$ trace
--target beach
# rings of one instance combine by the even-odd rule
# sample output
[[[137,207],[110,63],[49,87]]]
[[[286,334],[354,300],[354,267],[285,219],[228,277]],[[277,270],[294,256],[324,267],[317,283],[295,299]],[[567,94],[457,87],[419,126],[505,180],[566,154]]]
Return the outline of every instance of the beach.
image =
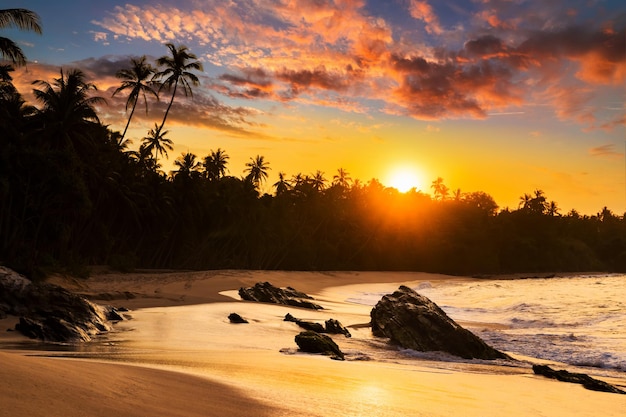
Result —
[[[526,358],[516,363],[498,363],[439,361],[434,358],[411,358],[374,339],[368,327],[370,307],[346,301],[350,294],[390,292],[402,284],[436,286],[440,283],[472,281],[476,279],[424,273],[358,272],[314,273],[310,272],[252,271],[157,272],[150,271],[125,274],[100,272],[85,280],[56,277],[51,281],[70,290],[94,297],[97,303],[128,307],[133,320],[118,323],[112,333],[87,344],[87,348],[49,351],[7,329],[15,324],[13,317],[0,321],[0,416],[239,416],[510,416],[621,416],[626,408],[626,396],[589,391],[578,385],[560,382],[534,375]],[[287,312],[307,320],[322,322],[332,316],[348,326],[354,337],[333,336],[349,360],[336,362],[328,357],[298,353],[293,338],[299,332],[293,323],[281,321]],[[318,311],[239,301],[236,289],[263,281],[282,287],[290,286],[313,296],[325,309]],[[249,319],[250,324],[232,325],[226,317],[234,311]],[[606,381],[625,388],[626,381],[615,377]]]

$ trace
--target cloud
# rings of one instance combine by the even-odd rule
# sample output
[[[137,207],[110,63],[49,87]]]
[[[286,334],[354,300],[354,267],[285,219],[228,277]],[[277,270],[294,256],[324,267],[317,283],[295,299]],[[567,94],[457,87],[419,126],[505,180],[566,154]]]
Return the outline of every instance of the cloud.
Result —
[[[615,158],[623,158],[624,154],[620,152],[616,151],[614,144],[608,144],[600,146],[589,149],[589,154],[594,157]]]
[[[590,106],[599,86],[622,85],[626,76],[626,35],[623,18],[600,13],[592,23],[582,20],[586,10],[596,11],[592,2],[476,0],[471,8],[437,3],[437,8],[453,10],[463,23],[451,24],[449,13],[438,15],[431,1],[405,0],[409,16],[424,24],[424,30],[441,44],[427,43],[422,31],[397,25],[391,16],[372,16],[365,0],[241,0],[236,2],[186,0],[175,7],[158,4],[117,6],[106,16],[94,23],[112,38],[127,42],[136,39],[162,43],[168,41],[187,44],[203,59],[222,69],[205,87],[229,98],[250,100],[297,101],[359,111],[358,101],[377,101],[379,111],[429,120],[460,117],[483,118],[492,113],[515,111],[521,105],[540,99],[550,102],[559,118],[578,121],[589,126],[597,126],[597,109]],[[464,27],[458,31],[445,30],[442,21],[445,16],[448,27]]]

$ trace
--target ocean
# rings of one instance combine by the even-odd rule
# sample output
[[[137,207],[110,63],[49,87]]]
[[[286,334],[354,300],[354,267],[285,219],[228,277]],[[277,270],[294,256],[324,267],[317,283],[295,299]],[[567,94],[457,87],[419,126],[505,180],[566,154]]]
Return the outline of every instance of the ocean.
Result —
[[[447,314],[497,349],[515,354],[578,366],[609,369],[626,373],[626,275],[578,275],[569,277],[499,280],[422,282],[412,289],[429,298],[443,309]],[[385,294],[373,292],[360,292],[348,297],[346,301],[373,306]]]

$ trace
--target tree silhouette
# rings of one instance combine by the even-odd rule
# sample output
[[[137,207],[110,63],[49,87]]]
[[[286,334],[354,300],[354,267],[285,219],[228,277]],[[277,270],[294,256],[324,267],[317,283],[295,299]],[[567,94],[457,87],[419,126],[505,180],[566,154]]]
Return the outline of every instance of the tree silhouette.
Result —
[[[439,177],[434,181],[432,182],[431,187],[432,188],[434,192],[435,198],[442,201],[446,199],[449,193],[449,189],[443,182],[443,178]]]
[[[77,69],[71,69],[65,75],[62,68],[60,78],[55,79],[52,84],[42,80],[32,82],[42,89],[34,89],[33,93],[37,101],[43,104],[43,108],[39,112],[44,125],[44,132],[54,142],[53,146],[74,148],[78,145],[88,145],[91,140],[87,128],[95,123],[100,123],[95,107],[98,104],[107,103],[103,97],[91,96],[91,91],[98,91],[94,84],[86,82],[84,73]]]
[[[316,172],[311,179],[312,185],[315,190],[319,192],[320,191],[324,190],[326,187],[326,183],[327,181],[324,176],[324,172],[317,170]]]
[[[145,104],[146,115],[148,112],[148,105],[146,93],[153,95],[158,101],[159,97],[157,93],[152,86],[154,83],[149,80],[154,74],[155,70],[150,64],[146,62],[146,57],[145,55],[138,59],[135,58],[131,59],[131,69],[121,69],[116,73],[116,77],[122,80],[122,84],[113,92],[112,97],[125,90],[130,89],[126,104],[126,112],[131,106],[131,111],[127,122],[123,132],[120,137],[123,140],[131,121],[139,98],[142,97]]]
[[[254,184],[257,189],[258,189],[261,183],[267,179],[268,175],[268,170],[271,169],[268,162],[265,161],[263,156],[258,155],[254,158],[250,158],[250,162],[248,162],[244,165],[247,167],[243,172],[248,172],[246,179]]]
[[[291,187],[290,181],[285,178],[285,173],[281,171],[281,172],[278,173],[279,180],[275,183],[273,185],[276,190],[276,196],[281,195],[287,192]]]
[[[211,151],[210,155],[206,156],[203,162],[205,177],[210,180],[217,180],[225,175],[227,162],[229,155],[225,151],[219,148],[215,151]]]
[[[196,160],[197,156],[191,152],[184,153],[174,161],[174,165],[179,168],[171,173],[174,178],[182,177],[185,178],[191,178],[195,172],[197,174],[202,166],[202,164]]]
[[[171,43],[166,44],[170,51],[170,56],[163,56],[157,60],[157,65],[165,68],[154,75],[154,79],[161,82],[159,93],[164,87],[168,90],[172,90],[172,95],[159,130],[162,130],[174,100],[179,84],[182,86],[185,96],[193,96],[191,85],[195,86],[199,85],[199,80],[197,76],[191,72],[192,70],[203,71],[203,66],[197,59],[196,55],[190,52],[186,46],[182,46],[177,47]]]
[[[42,32],[39,15],[29,10],[16,8],[17,9],[0,9],[0,29],[4,28],[15,27],[21,30],[29,30],[39,34],[43,33]],[[4,58],[10,60],[15,66],[21,66],[26,64],[26,58],[22,50],[16,43],[9,39],[4,37],[0,37],[0,55]]]
[[[168,156],[167,150],[173,150],[173,143],[171,139],[164,137],[169,131],[161,131],[161,128],[156,125],[155,123],[155,127],[148,132],[148,136],[144,137],[143,140],[144,150],[150,155],[154,150],[154,159],[156,165],[158,160],[157,156],[158,154]]]
[[[348,188],[349,187],[352,180],[352,179],[349,174],[345,169],[341,168],[339,168],[336,175],[333,176],[333,180],[332,184],[337,185],[344,188]]]

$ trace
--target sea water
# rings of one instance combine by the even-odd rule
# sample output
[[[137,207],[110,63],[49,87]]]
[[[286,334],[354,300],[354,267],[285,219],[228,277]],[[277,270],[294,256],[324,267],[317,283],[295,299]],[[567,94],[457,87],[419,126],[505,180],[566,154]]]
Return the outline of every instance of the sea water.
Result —
[[[497,349],[521,355],[579,366],[611,369],[626,373],[626,275],[577,275],[579,276],[535,279],[450,281],[424,282],[412,288],[419,293],[429,298],[438,305],[453,319],[459,322]],[[373,306],[385,294],[372,292],[353,293],[346,301]]]

